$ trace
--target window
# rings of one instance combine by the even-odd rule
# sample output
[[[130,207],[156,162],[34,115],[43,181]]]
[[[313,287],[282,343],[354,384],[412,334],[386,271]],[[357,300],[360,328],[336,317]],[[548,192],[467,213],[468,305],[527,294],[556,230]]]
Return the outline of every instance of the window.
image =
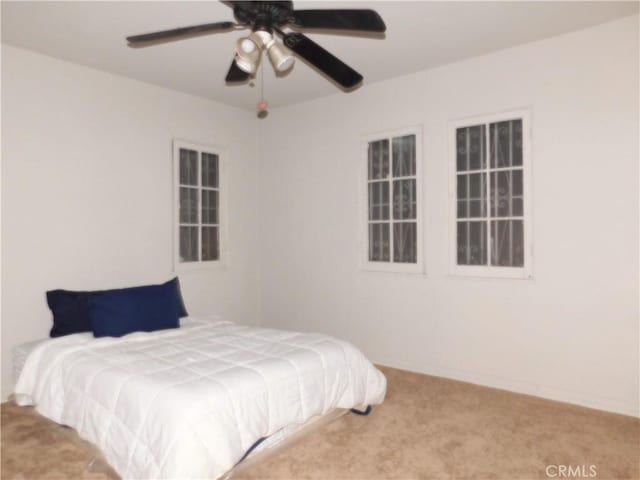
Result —
[[[453,157],[453,176],[451,188],[453,226],[450,240],[453,244],[452,264],[454,273],[487,276],[512,277],[531,277],[531,267],[530,176],[528,138],[528,112],[513,112],[509,114],[475,119],[455,123],[452,129]]]
[[[366,248],[365,268],[371,270],[409,272],[422,272],[421,223],[421,179],[420,134],[415,130],[396,132],[367,139],[366,178]]]
[[[189,265],[194,266],[212,265],[221,259],[221,177],[221,159],[218,149],[198,146],[177,141],[174,144],[174,170],[176,189],[176,210],[175,257],[176,267]]]

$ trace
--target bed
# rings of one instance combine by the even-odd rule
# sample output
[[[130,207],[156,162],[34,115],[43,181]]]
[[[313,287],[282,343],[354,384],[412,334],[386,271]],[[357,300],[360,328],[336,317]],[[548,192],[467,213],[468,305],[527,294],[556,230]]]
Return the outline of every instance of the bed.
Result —
[[[95,338],[89,333],[78,333],[35,344],[22,367],[15,391],[15,401],[21,405],[34,405],[40,414],[58,423],[72,427],[84,438],[98,447],[106,460],[122,478],[219,478],[229,471],[261,440],[289,430],[340,409],[349,409],[382,403],[386,392],[386,378],[350,343],[321,334],[292,332],[244,326],[214,316],[182,318],[180,328],[153,332],[137,332],[118,338]]]

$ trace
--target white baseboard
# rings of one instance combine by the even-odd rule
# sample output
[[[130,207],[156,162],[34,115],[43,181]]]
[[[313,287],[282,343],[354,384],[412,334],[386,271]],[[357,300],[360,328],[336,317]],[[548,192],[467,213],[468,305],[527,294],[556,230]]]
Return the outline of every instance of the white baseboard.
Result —
[[[376,364],[422,374],[435,376],[508,391],[571,404],[634,417],[640,417],[640,406],[638,402],[621,399],[609,398],[581,392],[575,392],[519,381],[513,381],[479,373],[441,367],[429,369],[424,369],[396,362],[375,362]]]

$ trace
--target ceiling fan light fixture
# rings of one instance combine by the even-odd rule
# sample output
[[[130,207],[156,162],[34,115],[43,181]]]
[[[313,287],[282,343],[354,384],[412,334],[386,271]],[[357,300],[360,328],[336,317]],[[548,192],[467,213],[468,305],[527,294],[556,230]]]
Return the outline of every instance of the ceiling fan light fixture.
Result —
[[[290,69],[293,65],[295,60],[291,52],[282,45],[278,44],[275,37],[268,31],[264,30],[255,30],[248,38],[260,48],[266,50],[271,63],[274,68],[277,72],[284,72]]]
[[[277,44],[274,39],[267,47],[267,54],[272,65],[277,72],[285,72],[292,68],[295,62],[295,58],[293,56],[284,46]]]
[[[255,72],[257,68],[257,62],[253,62],[237,54],[236,54],[235,58],[235,62],[239,69],[247,73],[251,74]]]
[[[249,36],[245,38],[240,38],[237,42],[235,62],[238,67],[245,72],[251,74],[256,71],[259,61],[261,51],[259,47]]]

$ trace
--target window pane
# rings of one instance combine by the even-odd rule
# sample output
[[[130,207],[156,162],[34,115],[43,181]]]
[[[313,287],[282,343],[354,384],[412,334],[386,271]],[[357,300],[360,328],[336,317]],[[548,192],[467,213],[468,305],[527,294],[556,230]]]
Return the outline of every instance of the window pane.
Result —
[[[416,179],[409,179],[407,180],[397,180],[393,182],[393,219],[416,219]]]
[[[457,186],[458,208],[458,218],[478,217],[482,217],[486,216],[486,173],[475,173],[473,174],[461,174],[457,175]]]
[[[185,187],[180,187],[180,196],[179,215],[180,223],[198,223],[198,189]]]
[[[218,227],[202,227],[202,261],[218,260],[219,254]]]
[[[394,262],[405,263],[417,263],[417,232],[416,223],[412,222],[403,222],[401,223],[394,223],[393,228]]]
[[[469,202],[466,200],[458,200],[457,203],[457,218],[467,218],[469,215],[468,211],[469,207]]]
[[[486,265],[487,261],[486,236],[486,222],[482,221],[472,221],[470,222],[457,222],[457,261],[458,265]]]
[[[512,195],[521,197],[523,194],[523,172],[521,169],[511,170],[512,182]]]
[[[477,170],[485,168],[486,164],[485,145],[486,129],[485,125],[479,125],[462,128],[457,128],[456,133],[457,167],[457,171]]]
[[[386,180],[382,182],[371,182],[368,184],[369,206],[369,220],[389,220],[389,184]]]
[[[202,224],[218,224],[218,191],[214,190],[210,190],[202,189]]]
[[[504,171],[491,172],[491,208],[492,216],[496,217],[519,216],[523,216],[523,199],[522,195],[523,189],[522,180],[523,182],[522,170],[508,170]]]
[[[522,166],[522,119],[516,120],[505,121],[490,124],[490,164],[492,168],[515,166]]]
[[[469,218],[480,218],[485,216],[485,202],[477,200],[469,200]]]
[[[512,257],[512,266],[516,267],[520,267],[524,266],[524,255],[525,251],[524,244],[524,220],[511,220],[512,236],[512,246],[513,250]]]
[[[491,239],[492,245],[491,264],[497,266],[523,267],[524,263],[524,245],[523,224],[523,220],[500,220],[491,222]]]
[[[381,179],[389,177],[389,141],[385,139],[385,140],[370,142],[368,148],[368,179]]]
[[[517,170],[512,170],[511,173],[512,207],[512,216],[524,216],[523,199],[523,171],[519,169]]]
[[[412,176],[416,175],[416,140],[415,135],[408,135],[406,136],[393,138],[392,143],[393,150],[392,154],[393,160],[393,177]]]
[[[184,149],[180,149],[180,161],[179,170],[180,184],[185,185],[197,185],[197,162],[198,154],[196,151]]]
[[[198,261],[198,227],[185,227],[181,226],[179,230],[179,243],[180,261],[185,262]]]
[[[468,199],[469,181],[469,175],[462,175],[458,174],[457,177],[457,199]]]
[[[209,187],[218,188],[218,155],[202,152],[202,186]]]
[[[388,262],[390,259],[390,227],[389,223],[377,223],[373,224],[369,224],[369,261],[384,261]]]
[[[468,178],[469,184],[469,190],[468,188],[469,195],[468,199],[480,200],[484,200],[485,194],[485,173],[477,173],[475,174],[470,174],[465,176]]]

